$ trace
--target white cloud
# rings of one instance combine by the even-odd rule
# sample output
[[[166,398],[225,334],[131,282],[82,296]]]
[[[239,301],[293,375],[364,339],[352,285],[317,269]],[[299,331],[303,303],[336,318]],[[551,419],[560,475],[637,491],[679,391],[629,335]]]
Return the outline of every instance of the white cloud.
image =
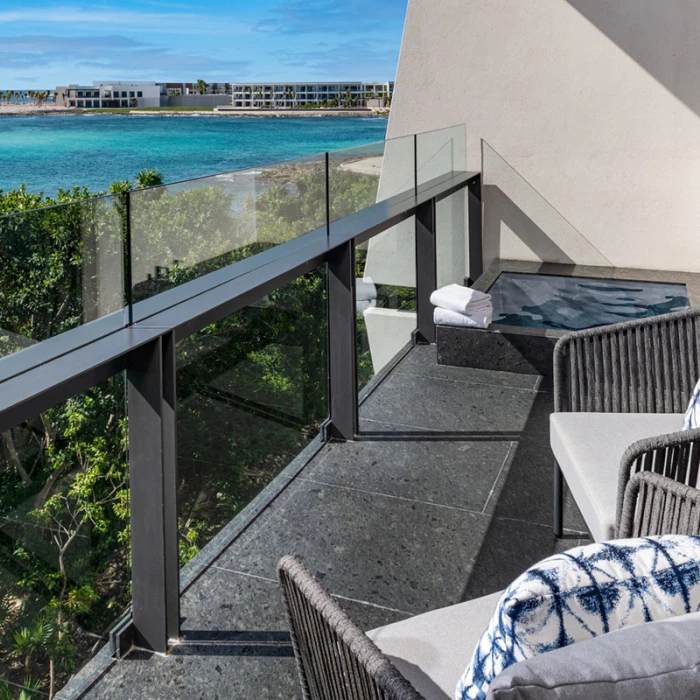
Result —
[[[58,23],[69,24],[74,28],[101,27],[105,26],[127,28],[131,31],[152,33],[213,34],[234,34],[247,33],[251,29],[243,24],[228,19],[224,22],[220,16],[216,17],[192,13],[170,12],[144,12],[111,8],[99,9],[63,6],[50,8],[22,8],[0,11],[0,24],[20,23],[43,24],[54,24]]]
[[[145,79],[168,78],[184,73],[197,72],[208,78],[231,79],[231,74],[247,68],[250,62],[233,60],[213,49],[203,54],[199,52],[179,52],[119,35],[88,36],[22,35],[13,37],[0,37],[0,69],[6,74],[16,71],[19,75],[26,75],[28,69],[53,68],[59,65],[67,69],[66,79],[74,79],[75,69],[90,68],[100,80],[108,76],[141,77]],[[10,76],[10,81],[15,85],[21,78]]]

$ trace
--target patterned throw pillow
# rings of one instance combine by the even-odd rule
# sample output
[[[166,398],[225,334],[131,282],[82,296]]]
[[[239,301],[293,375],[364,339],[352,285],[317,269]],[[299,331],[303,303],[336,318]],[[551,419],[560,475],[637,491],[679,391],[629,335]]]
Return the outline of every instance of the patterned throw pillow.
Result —
[[[482,636],[469,665],[457,686],[456,700],[483,700],[493,679],[506,668],[528,658],[618,629],[700,610],[700,536],[662,536],[597,543],[573,549],[546,559],[528,570],[511,584],[502,596],[488,628]]]
[[[685,416],[683,428],[685,430],[700,428],[700,381],[699,381],[695,388],[687,410]]]

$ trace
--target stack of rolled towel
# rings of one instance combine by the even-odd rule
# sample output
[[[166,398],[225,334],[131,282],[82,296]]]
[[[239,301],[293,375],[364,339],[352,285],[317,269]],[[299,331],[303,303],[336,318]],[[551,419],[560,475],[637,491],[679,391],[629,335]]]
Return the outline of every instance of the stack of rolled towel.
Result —
[[[452,284],[434,291],[430,298],[430,302],[436,307],[434,311],[434,322],[439,325],[481,328],[486,328],[491,324],[493,313],[493,308],[490,295],[473,289],[456,284]]]

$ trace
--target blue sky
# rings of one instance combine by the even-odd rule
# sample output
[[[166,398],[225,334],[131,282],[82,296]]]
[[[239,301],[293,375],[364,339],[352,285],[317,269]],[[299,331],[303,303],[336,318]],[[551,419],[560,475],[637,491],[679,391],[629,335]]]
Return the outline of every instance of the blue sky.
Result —
[[[388,80],[395,76],[407,0],[142,0],[97,0],[81,3],[44,0],[0,1],[0,89],[49,88],[68,82],[117,79],[237,81],[256,80]]]

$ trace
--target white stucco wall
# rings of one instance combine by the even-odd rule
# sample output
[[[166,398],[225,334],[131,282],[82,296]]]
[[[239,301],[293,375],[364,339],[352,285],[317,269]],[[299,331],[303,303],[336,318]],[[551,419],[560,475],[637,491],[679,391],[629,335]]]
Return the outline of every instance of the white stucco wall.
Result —
[[[700,272],[700,39],[700,3],[693,0],[422,0],[410,0],[389,127],[389,138],[464,122],[468,131],[468,166],[480,168],[480,139],[485,139],[558,210],[571,228],[563,231],[579,231],[591,242],[573,250],[597,251],[615,266]]]

